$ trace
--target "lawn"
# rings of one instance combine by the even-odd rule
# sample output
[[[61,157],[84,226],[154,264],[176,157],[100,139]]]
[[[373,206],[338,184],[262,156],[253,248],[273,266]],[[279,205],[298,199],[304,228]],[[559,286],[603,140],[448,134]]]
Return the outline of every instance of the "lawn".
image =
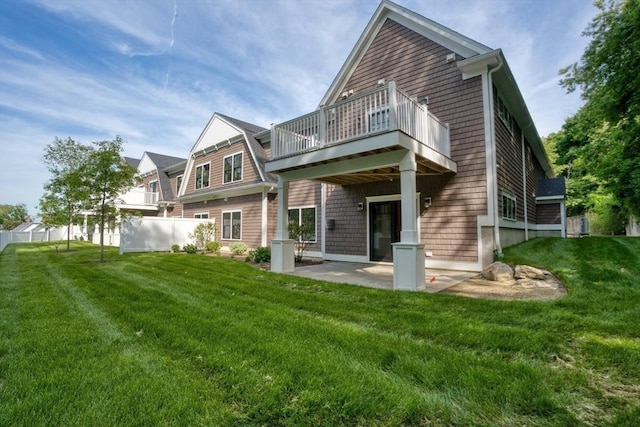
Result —
[[[470,425],[475,426],[636,425],[640,416],[640,238],[587,238],[583,239],[537,239],[506,250],[506,262],[540,265],[556,273],[568,285],[569,295],[556,301],[491,301],[444,295],[386,291],[324,282],[265,272],[234,259],[182,254],[118,254],[116,249],[106,250],[106,263],[100,264],[98,247],[75,241],[70,252],[56,252],[54,244],[9,245],[0,256],[0,426],[102,425]]]

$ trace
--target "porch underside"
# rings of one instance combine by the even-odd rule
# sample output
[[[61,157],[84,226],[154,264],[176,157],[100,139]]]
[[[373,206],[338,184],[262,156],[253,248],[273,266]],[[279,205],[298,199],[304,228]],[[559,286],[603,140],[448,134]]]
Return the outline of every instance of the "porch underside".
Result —
[[[278,174],[290,181],[310,179],[337,185],[345,185],[399,179],[400,175],[399,163],[408,151],[415,151],[416,171],[416,176],[439,175],[445,173],[457,171],[457,166],[455,162],[438,152],[414,140],[401,132],[395,131],[355,141],[322,148],[296,155],[267,162],[267,170],[272,173]]]

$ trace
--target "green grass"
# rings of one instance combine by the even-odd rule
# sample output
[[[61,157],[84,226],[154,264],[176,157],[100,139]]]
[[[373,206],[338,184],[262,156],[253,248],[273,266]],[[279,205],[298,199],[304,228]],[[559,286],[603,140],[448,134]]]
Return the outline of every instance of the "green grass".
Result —
[[[543,266],[555,272],[568,285],[569,295],[556,301],[491,301],[444,295],[385,291],[327,283],[261,271],[236,260],[187,254],[117,254],[117,250],[107,250],[107,263],[97,263],[99,248],[75,241],[71,252],[56,252],[53,244],[10,245],[0,256],[0,426],[77,425],[487,425],[636,425],[640,415],[640,238],[591,238],[568,240],[538,239],[506,250],[506,261]]]

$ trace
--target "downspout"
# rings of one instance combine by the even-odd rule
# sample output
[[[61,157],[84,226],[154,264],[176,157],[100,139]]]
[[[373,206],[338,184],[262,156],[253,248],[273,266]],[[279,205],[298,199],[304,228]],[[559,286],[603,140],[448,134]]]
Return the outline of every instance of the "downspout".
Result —
[[[503,62],[500,59],[499,65],[488,72],[488,88],[490,92],[490,128],[492,148],[492,158],[493,190],[494,200],[492,201],[494,206],[493,212],[494,216],[493,220],[494,224],[494,251],[497,259],[502,259],[503,257],[502,249],[500,241],[498,202],[497,166],[497,150],[495,128],[494,92],[493,89],[492,74],[497,71],[503,66]]]
[[[524,131],[522,128],[521,133],[521,138],[522,160],[522,173],[523,185],[524,223],[525,241],[529,241],[528,234],[528,215],[527,192],[526,170],[525,153],[525,146]]]

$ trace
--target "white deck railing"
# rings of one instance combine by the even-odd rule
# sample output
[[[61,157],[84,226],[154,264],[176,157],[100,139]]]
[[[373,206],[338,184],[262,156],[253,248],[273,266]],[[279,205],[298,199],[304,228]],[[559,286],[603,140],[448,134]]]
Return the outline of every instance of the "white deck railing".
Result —
[[[391,81],[387,85],[340,101],[330,106],[322,107],[317,111],[272,127],[272,159],[282,158],[386,132],[400,130],[425,145],[448,157],[450,156],[449,128],[432,114],[423,106],[396,88],[395,82]]]
[[[149,192],[142,188],[133,188],[126,193],[120,197],[118,201],[125,205],[157,205],[159,198],[159,192]]]

